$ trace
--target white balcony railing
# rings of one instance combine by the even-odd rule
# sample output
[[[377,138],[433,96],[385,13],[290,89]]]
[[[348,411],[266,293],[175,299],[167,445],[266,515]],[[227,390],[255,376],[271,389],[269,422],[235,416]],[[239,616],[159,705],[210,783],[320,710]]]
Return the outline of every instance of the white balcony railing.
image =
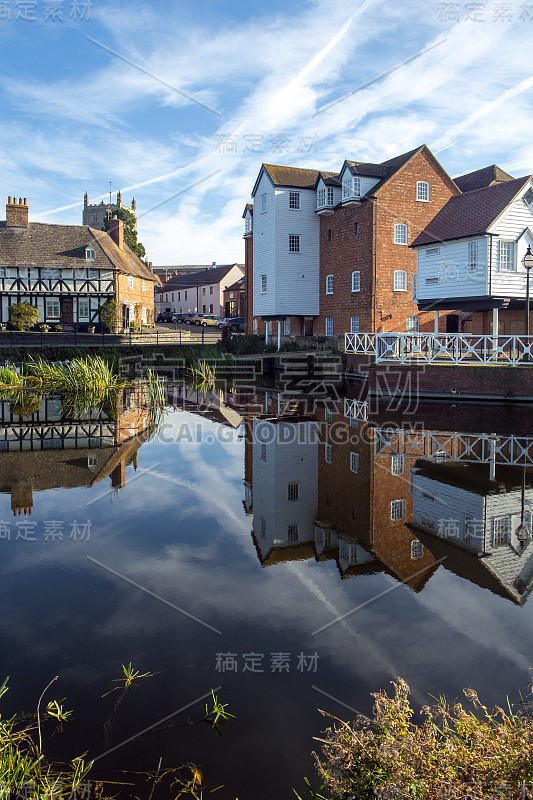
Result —
[[[420,431],[401,428],[375,428],[374,433],[374,456],[400,456],[414,460],[419,458],[436,462],[443,461],[459,461],[469,463],[482,463],[515,466],[533,466],[533,437],[497,436],[493,434],[450,432],[426,430]]]
[[[533,366],[533,336],[502,336],[463,334],[396,333],[395,332],[370,334],[345,334],[345,349],[346,353],[367,354],[375,356],[375,363],[419,364],[423,363],[444,364],[485,365],[493,364],[514,366],[530,362]]]

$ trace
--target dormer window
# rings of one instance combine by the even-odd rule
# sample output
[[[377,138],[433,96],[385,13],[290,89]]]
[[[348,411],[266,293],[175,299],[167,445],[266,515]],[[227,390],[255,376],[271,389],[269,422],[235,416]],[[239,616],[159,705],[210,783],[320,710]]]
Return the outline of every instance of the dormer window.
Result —
[[[86,260],[95,260],[96,256],[96,252],[94,247],[88,245],[85,249],[85,256]]]
[[[342,188],[343,196],[343,201],[351,198],[359,198],[361,191],[361,182],[359,177],[355,177],[350,174],[343,178]]]

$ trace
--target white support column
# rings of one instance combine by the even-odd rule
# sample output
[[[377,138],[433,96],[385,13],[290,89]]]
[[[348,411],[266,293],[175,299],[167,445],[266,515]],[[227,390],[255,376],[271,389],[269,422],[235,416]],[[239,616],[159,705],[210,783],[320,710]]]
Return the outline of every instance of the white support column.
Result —
[[[434,324],[434,332],[435,336],[438,336],[439,332],[439,311],[435,309],[434,315],[435,313]]]
[[[277,331],[277,350],[279,351],[281,343],[281,323],[278,319],[277,326],[278,326]]]
[[[269,338],[269,321],[265,322],[265,343],[268,344]]]
[[[495,353],[497,349],[498,343],[498,333],[499,325],[498,308],[493,308],[492,319],[492,332],[493,336],[492,345],[492,352]]]

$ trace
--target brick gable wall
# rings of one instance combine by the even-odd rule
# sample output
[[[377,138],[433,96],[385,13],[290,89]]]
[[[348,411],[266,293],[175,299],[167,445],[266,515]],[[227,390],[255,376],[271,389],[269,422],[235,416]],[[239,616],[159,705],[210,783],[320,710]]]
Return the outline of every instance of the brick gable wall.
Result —
[[[408,224],[408,243],[412,242],[455,192],[427,153],[422,150],[380,189],[375,200],[363,200],[361,204],[337,208],[332,216],[322,216],[320,222],[320,316],[315,322],[315,333],[325,334],[325,318],[333,316],[333,335],[341,335],[350,330],[351,316],[359,316],[360,331],[406,331],[406,317],[418,316],[420,330],[433,331],[435,315],[431,312],[420,313],[412,300],[412,276],[416,274],[416,253],[407,246],[394,243],[394,226],[398,223]],[[430,202],[416,201],[416,181],[427,181],[430,186]],[[407,291],[394,291],[394,270],[405,270],[407,274]],[[351,292],[351,275],[354,270],[361,271],[361,292]],[[334,295],[326,295],[326,275],[334,275]],[[441,330],[446,330],[444,318],[449,312],[441,312]]]

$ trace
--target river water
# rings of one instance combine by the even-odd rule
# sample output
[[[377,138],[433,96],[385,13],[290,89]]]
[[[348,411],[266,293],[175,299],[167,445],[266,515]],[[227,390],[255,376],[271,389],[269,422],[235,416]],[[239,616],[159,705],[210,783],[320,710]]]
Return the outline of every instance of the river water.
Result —
[[[388,407],[360,401],[357,385],[340,392],[320,385],[297,391],[286,386],[246,387],[202,393],[177,384],[167,386],[167,409],[156,432],[136,392],[124,394],[115,408],[68,410],[53,396],[23,416],[12,400],[1,401],[0,458],[0,681],[8,674],[10,690],[2,700],[2,714],[33,713],[45,684],[59,676],[44,698],[62,700],[75,714],[60,735],[47,723],[45,753],[65,760],[86,751],[95,762],[92,774],[125,783],[119,797],[148,797],[150,785],[143,773],[191,761],[203,768],[205,786],[220,800],[256,800],[293,797],[292,786],[305,797],[304,775],[318,787],[311,754],[328,722],[317,709],[345,719],[372,712],[372,691],[387,690],[397,674],[410,684],[415,707],[427,703],[431,694],[460,699],[464,687],[474,687],[487,705],[527,693],[533,656],[532,602],[527,602],[533,583],[532,502],[533,433],[528,408],[505,406],[408,404]],[[202,721],[213,692],[235,717],[215,730]],[[154,675],[138,680],[114,710],[119,692],[122,664]]]

